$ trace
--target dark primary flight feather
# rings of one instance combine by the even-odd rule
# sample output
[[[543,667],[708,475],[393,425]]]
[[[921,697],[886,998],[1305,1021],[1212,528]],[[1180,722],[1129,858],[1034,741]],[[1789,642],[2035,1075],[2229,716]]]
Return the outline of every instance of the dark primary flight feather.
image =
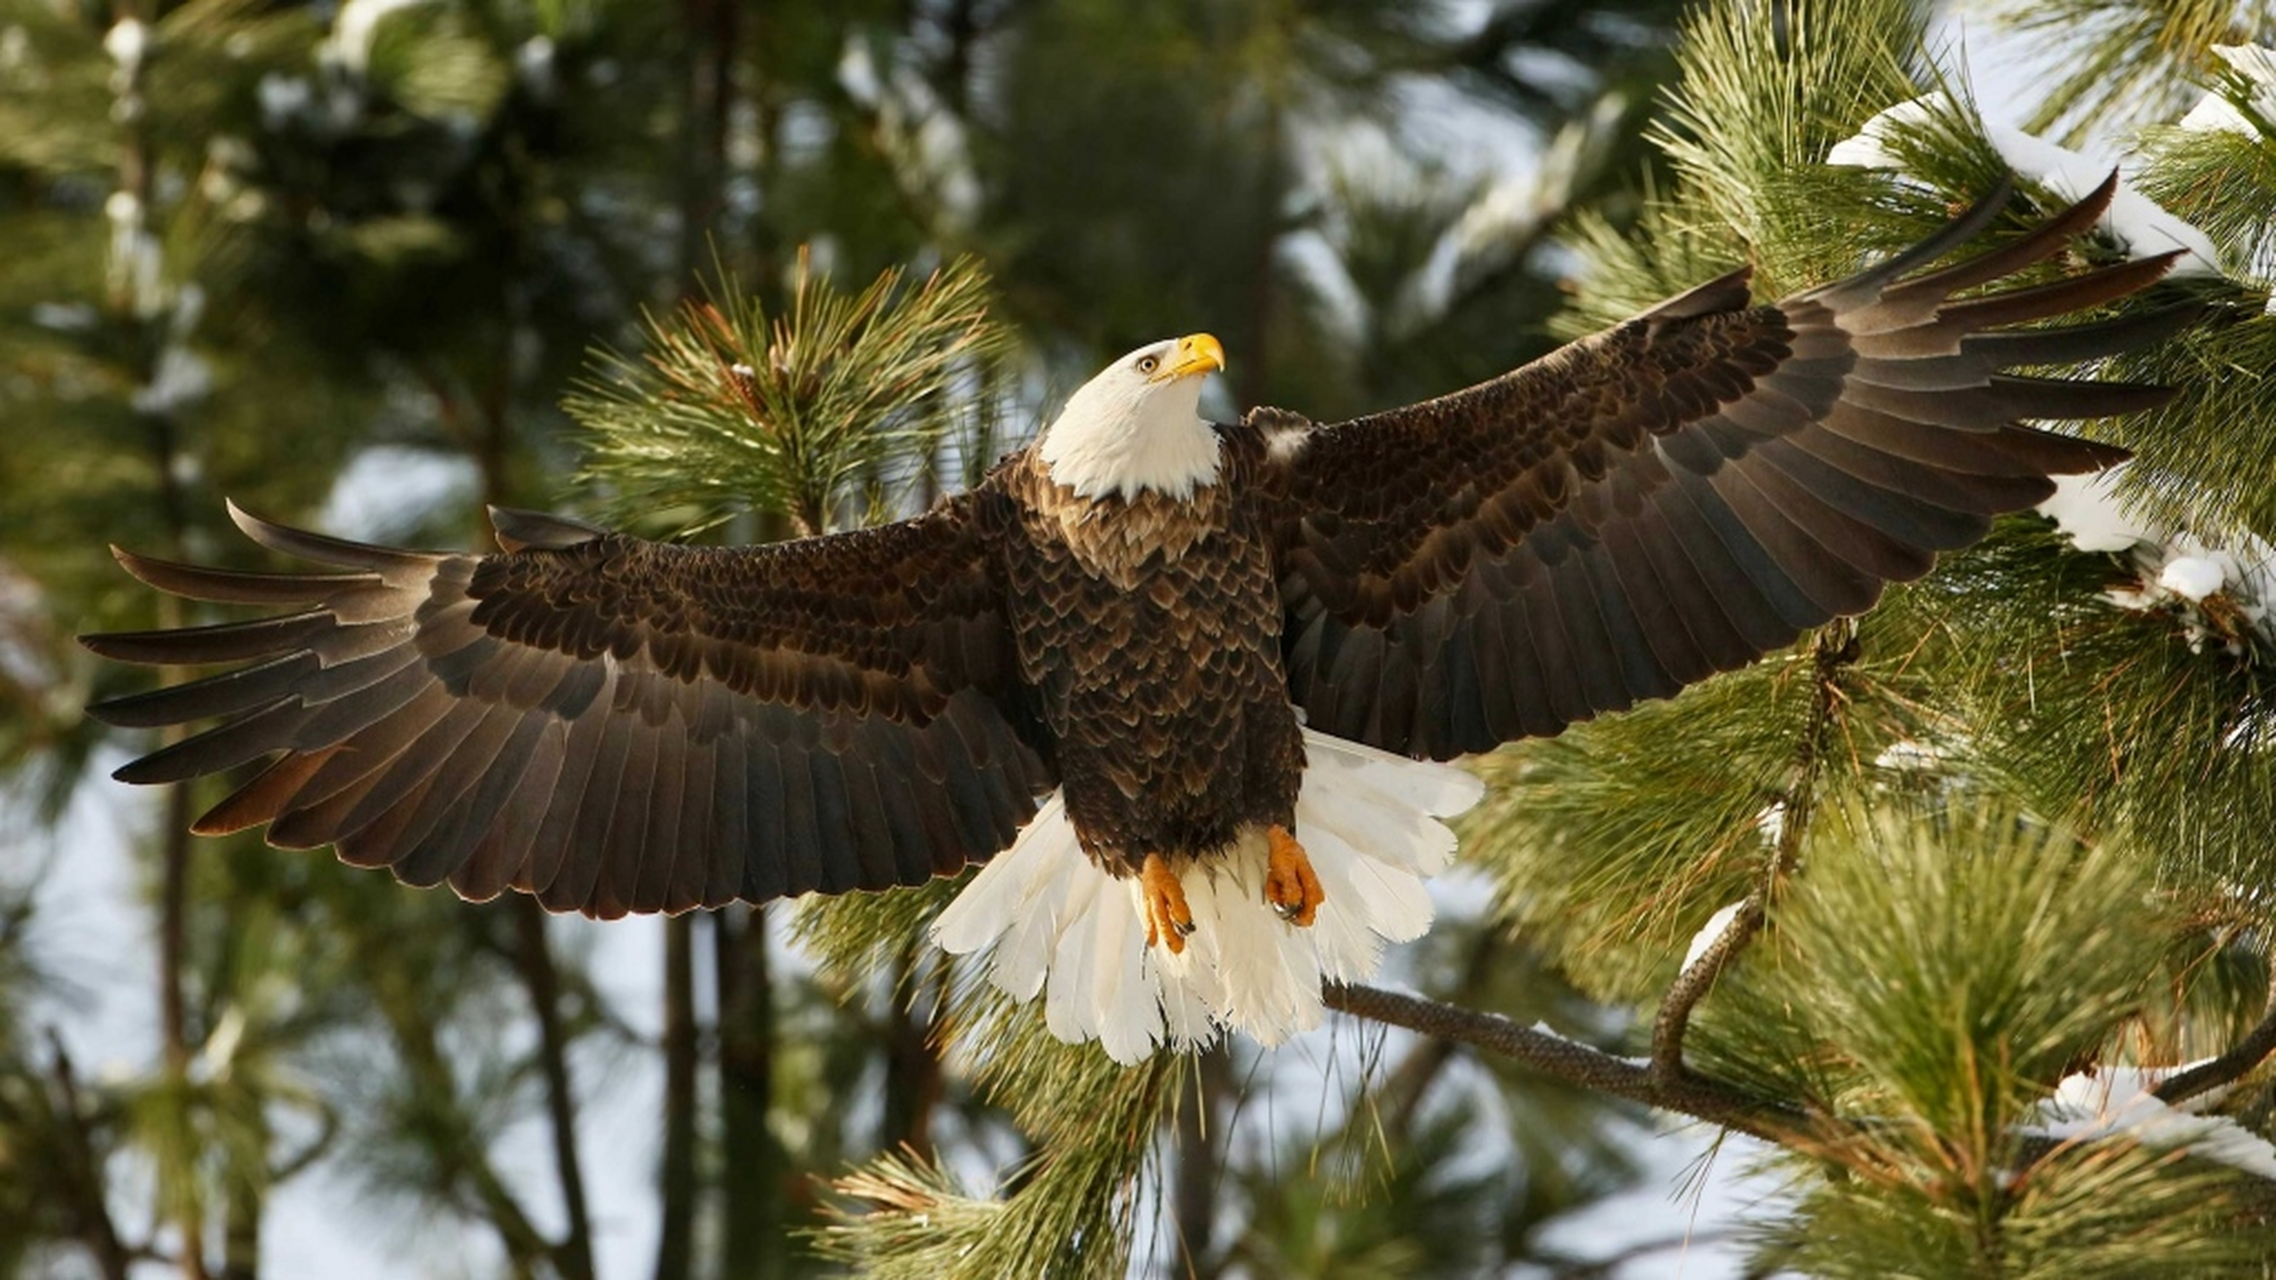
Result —
[[[1919,270],[1981,231],[2008,201],[2005,186],[1929,240],[1861,274],[1766,305],[1751,305],[1743,268],[1495,380],[1422,404],[1318,428],[1277,409],[1252,412],[1247,425],[1277,473],[1279,555],[1291,692],[1314,728],[1416,756],[1444,759],[1543,734],[1744,664],[1834,617],[1867,610],[1887,583],[1924,575],[1936,555],[1980,540],[1995,515],[2030,508],[2052,494],[2051,475],[2094,471],[2126,456],[2116,447],[2020,426],[2017,419],[2117,415],[2163,404],[2167,388],[2021,377],[2005,369],[2107,356],[2166,337],[2199,314],[2187,306],[2062,327],[1992,331],[1992,327],[2055,317],[2134,293],[2166,272],[2171,255],[2098,268],[2055,282],[1954,299],[2056,254],[2102,215],[2116,179],[2011,243],[1938,270]]]
[[[550,906],[605,916],[923,882],[1004,848],[1055,780],[1014,691],[1008,632],[977,544],[981,528],[965,498],[898,525],[766,547],[723,549],[668,547],[530,513],[494,512],[505,555],[399,552],[286,529],[231,508],[239,527],[263,545],[340,571],[254,575],[117,554],[128,570],[156,587],[194,599],[295,608],[280,618],[171,631],[87,637],[96,653],[140,663],[252,665],[91,708],[109,723],[153,727],[221,718],[221,725],[129,763],[117,776],[132,782],[175,782],[286,753],[197,822],[206,834],[270,822],[269,840],[285,848],[337,844],[342,858],[483,899],[512,886]]]
[[[477,898],[519,887],[552,907],[606,915],[919,882],[1002,850],[1057,778],[1054,750],[1019,679],[1003,557],[1022,555],[1006,467],[977,491],[885,529],[731,551],[657,545],[541,515],[495,512],[501,554],[420,554],[329,539],[232,513],[256,542],[331,570],[263,575],[119,556],[143,581],[186,598],[285,609],[279,616],[182,630],[88,637],[96,652],[131,663],[247,666],[91,708],[121,726],[216,725],[120,769],[129,782],[173,782],[270,762],[197,824],[211,833],[262,823],[287,848],[337,844],[343,858]],[[2101,214],[2109,186],[2020,239],[1942,270],[1925,267],[1987,226],[2005,190],[1916,248],[1849,279],[1756,307],[1739,271],[1489,383],[1422,404],[1326,427],[1274,410],[1222,430],[1272,529],[1291,697],[1322,731],[1438,759],[1561,728],[1751,661],[1984,535],[1992,516],[2042,501],[2054,475],[2108,466],[2122,450],[2019,426],[2018,418],[2116,414],[2160,403],[2162,389],[2010,376],[2008,367],[2090,359],[2154,340],[2189,320],[2175,310],[2067,327],[1996,331],[2124,297],[2162,274],[2164,258],[2101,268],[2049,284],[1953,298],[2053,255]]]

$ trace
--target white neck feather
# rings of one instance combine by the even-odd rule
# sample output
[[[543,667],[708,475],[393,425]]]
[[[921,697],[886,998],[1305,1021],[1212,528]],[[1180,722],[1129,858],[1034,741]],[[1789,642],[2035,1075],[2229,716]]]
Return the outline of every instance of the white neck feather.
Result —
[[[1149,489],[1183,501],[1216,480],[1219,468],[1219,442],[1213,428],[1197,414],[1202,378],[1189,376],[1155,383],[1126,376],[1118,364],[1077,391],[1041,439],[1041,455],[1053,480],[1092,500],[1112,493],[1128,500]]]

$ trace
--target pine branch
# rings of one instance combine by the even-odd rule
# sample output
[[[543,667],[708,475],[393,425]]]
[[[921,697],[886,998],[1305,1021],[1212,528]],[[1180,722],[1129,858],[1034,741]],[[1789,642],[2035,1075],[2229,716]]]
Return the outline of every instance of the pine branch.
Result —
[[[2226,1052],[2205,1063],[2167,1078],[2150,1090],[2153,1096],[2172,1107],[2232,1083],[2257,1067],[2276,1051],[2276,984],[2272,984],[2270,998],[2262,1019]]]
[[[1682,1051],[1692,1011],[1714,986],[1717,980],[1760,931],[1766,920],[1771,884],[1782,874],[1788,858],[1783,847],[1766,864],[1764,882],[1750,893],[1711,945],[1680,972],[1668,989],[1653,1021],[1650,1064],[1653,1077],[1663,1082],[1677,1081],[1687,1074]]]
[[[1857,661],[1860,649],[1855,622],[1843,619],[1819,632],[1814,663],[1814,694],[1798,747],[1792,786],[1787,788],[1777,844],[1765,863],[1762,878],[1711,945],[1681,971],[1664,996],[1652,1029],[1651,1074],[1661,1084],[1672,1084],[1686,1075],[1682,1049],[1692,1011],[1765,924],[1770,902],[1778,886],[1797,863],[1813,805],[1818,774],[1840,693],[1840,671]]]
[[[686,303],[674,316],[648,318],[648,354],[641,359],[606,354],[563,407],[584,426],[587,459],[578,481],[602,488],[605,504],[619,519],[641,519],[672,508],[690,528],[710,528],[747,509],[786,512],[804,535],[825,532],[842,504],[870,478],[912,481],[934,457],[966,403],[961,394],[1008,349],[1008,330],[988,316],[988,277],[975,261],[960,258],[912,287],[890,270],[856,295],[837,290],[801,258],[787,305],[774,316],[730,280],[722,280],[712,301]]]
[[[973,1076],[1012,1110],[1014,1120],[1036,1141],[1038,1155],[1014,1174],[1010,1190],[980,1197],[966,1192],[939,1165],[910,1153],[888,1153],[832,1183],[834,1191],[869,1205],[867,1212],[833,1205],[828,1225],[807,1234],[819,1254],[882,1280],[958,1280],[1013,1275],[1122,1276],[1136,1235],[1137,1190],[1158,1133],[1184,1093],[1189,1060],[1185,1055],[1160,1053],[1137,1067],[1121,1068],[1092,1047],[1062,1044],[1049,1035],[1037,1010],[998,997],[980,996],[969,1012],[996,1025],[992,1030],[966,1031],[962,1043],[989,1045]]]
[[[1784,1146],[1818,1150],[1837,1137],[1821,1119],[1790,1103],[1765,1099],[1697,1075],[1663,1080],[1650,1064],[1616,1057],[1545,1031],[1524,1027],[1500,1016],[1368,986],[1333,984],[1323,987],[1325,1005],[1341,1012],[1481,1049],[1521,1062],[1560,1082],[1683,1114]]]

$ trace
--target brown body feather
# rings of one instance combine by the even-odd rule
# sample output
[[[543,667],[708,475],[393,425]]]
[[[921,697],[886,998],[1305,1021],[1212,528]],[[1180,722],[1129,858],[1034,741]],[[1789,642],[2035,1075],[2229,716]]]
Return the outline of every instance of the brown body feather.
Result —
[[[1242,827],[1291,826],[1304,755],[1280,654],[1281,619],[1265,507],[1251,478],[1253,459],[1223,450],[1219,480],[1183,502],[1149,490],[1134,498],[1083,499],[1054,482],[1032,449],[1009,458],[989,481],[1009,496],[1018,526],[1003,555],[1006,594],[1021,665],[1057,753],[1067,809],[1087,853],[1119,874],[1135,875],[1150,852],[1178,860],[1212,855],[1231,845]]]
[[[2120,413],[2159,403],[2160,389],[2011,377],[2004,368],[2094,358],[2162,337],[2190,319],[2172,310],[2062,328],[1984,331],[2091,307],[2139,290],[2164,270],[2156,259],[1954,302],[1952,295],[2049,258],[2100,214],[2108,188],[2028,234],[1943,270],[1920,270],[1987,226],[2005,192],[1918,248],[1857,276],[1771,305],[1751,305],[1741,271],[1475,389],[1328,427],[1271,409],[1219,430],[1220,473],[1186,502],[1153,491],[1089,501],[1053,484],[1033,449],[1002,463],[982,488],[899,525],[769,547],[721,550],[660,546],[529,513],[499,513],[500,555],[426,554],[362,546],[240,518],[257,542],[340,572],[258,575],[120,556],[146,582],[188,598],[290,609],[284,616],[177,631],[89,637],[90,647],[126,662],[251,665],[92,709],[122,725],[220,724],[120,770],[132,782],[176,781],[272,762],[200,821],[201,831],[268,823],[278,845],[337,844],[344,858],[478,897],[520,887],[553,907],[606,915],[916,882],[993,855],[1059,782],[1086,850],[1120,875],[1149,853],[1206,857],[1244,826],[1288,823],[1304,761],[1295,722],[1398,752],[1441,758],[1546,733],[1742,664],[1839,614],[1853,613],[2051,490],[2050,476],[2107,466],[2121,450],[2018,425],[2018,418]]]

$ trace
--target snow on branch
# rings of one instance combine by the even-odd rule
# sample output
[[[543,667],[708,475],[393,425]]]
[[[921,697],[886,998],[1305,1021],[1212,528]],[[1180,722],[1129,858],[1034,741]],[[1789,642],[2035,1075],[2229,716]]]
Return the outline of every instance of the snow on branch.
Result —
[[[2201,653],[2209,640],[2232,656],[2245,656],[2248,639],[2276,643],[2276,619],[2271,618],[2271,602],[2276,600],[2276,546],[2243,528],[2213,537],[2143,519],[2130,512],[2116,493],[2118,482],[2128,463],[2098,474],[2056,478],[2057,493],[2039,506],[2080,551],[2127,553],[2140,574],[2138,586],[2107,591],[2104,598],[2117,607],[2142,612],[2171,611],[2179,617],[2192,649]]]
[[[2170,1106],[2151,1092],[2161,1080],[2188,1067],[2145,1068],[2105,1066],[2063,1078],[2052,1095],[2035,1106],[2031,1120],[2017,1128],[2018,1134],[2064,1142],[2088,1142],[2121,1137],[2158,1150],[2177,1150],[2276,1181],[2276,1146],[2227,1117],[2196,1114],[2217,1096],[2213,1092]]]
[[[1748,903],[1743,899],[1727,904],[1715,912],[1696,933],[1690,943],[1680,970],[1689,970],[1713,947],[1720,942],[1734,920]]]
[[[2219,251],[2207,235],[2121,180],[2100,226],[2133,257],[2145,257],[2180,249],[2186,255],[2175,264],[2173,275],[2222,276]],[[2050,142],[2019,129],[1988,121],[1970,120],[1973,127],[2008,167],[2066,201],[2084,198],[2107,178],[2116,164]],[[1892,106],[1870,118],[1854,136],[1836,144],[1825,157],[1830,164],[1902,171],[1906,166],[1895,140],[1901,134],[1927,130],[1940,121],[1950,121],[1960,110],[1944,92],[1935,92]]]
[[[2276,49],[2254,45],[2215,45],[2212,51],[2223,60],[2229,73],[2224,86],[2207,93],[2204,99],[2181,119],[2181,128],[2197,130],[2226,130],[2251,136],[2276,139]]]

